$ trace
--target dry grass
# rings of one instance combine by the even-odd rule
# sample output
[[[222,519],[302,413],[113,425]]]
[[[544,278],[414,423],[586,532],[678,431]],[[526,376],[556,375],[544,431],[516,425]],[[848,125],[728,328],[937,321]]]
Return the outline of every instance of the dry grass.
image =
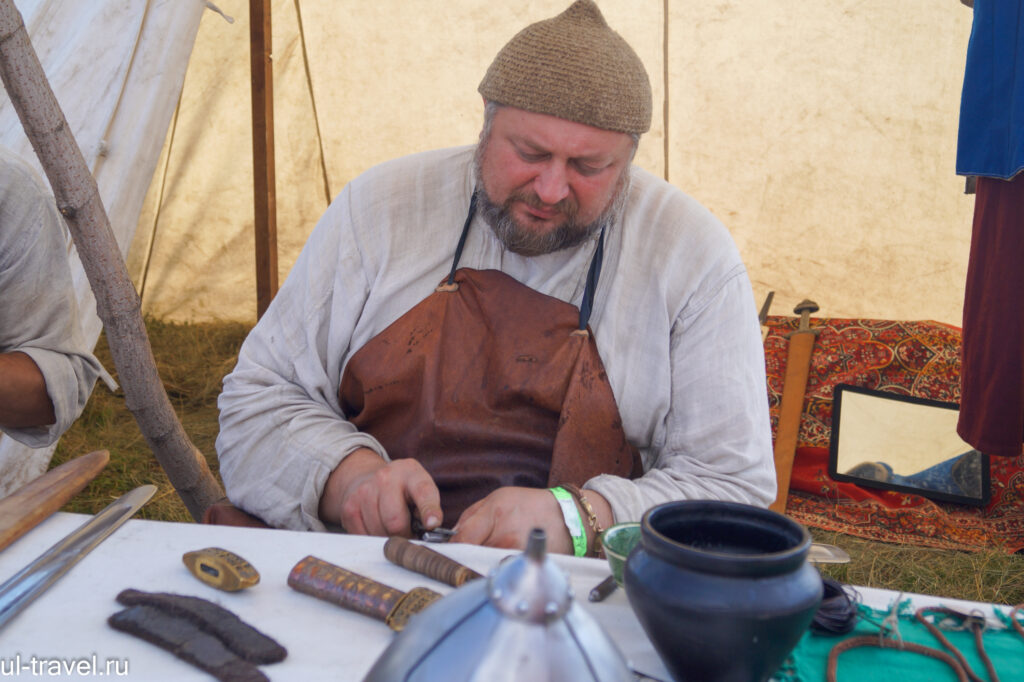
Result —
[[[1024,558],[995,551],[974,553],[930,549],[873,542],[835,533],[811,530],[817,541],[839,545],[853,557],[850,564],[825,567],[823,571],[841,582],[973,600],[1012,604],[1024,603]],[[104,448],[111,452],[111,461],[103,473],[65,507],[66,511],[94,513],[124,492],[144,483],[157,484],[160,493],[140,511],[140,517],[161,520],[188,521],[192,520],[145,443],[121,396],[111,394],[104,386],[98,385],[82,417],[62,439],[53,464],[92,450]],[[213,471],[217,471],[214,443],[218,429],[216,402],[222,378],[232,367],[248,327],[235,323],[181,325],[150,321],[147,326],[160,373],[172,402],[192,440],[206,456]],[[107,368],[114,368],[103,338],[96,352]]]
[[[999,551],[965,552],[935,549],[870,541],[838,533],[811,529],[814,539],[821,542],[838,545],[852,555],[850,564],[823,567],[823,572],[844,583],[886,588],[898,591],[922,593],[955,598],[1015,605],[1024,602],[1024,557]]]
[[[158,493],[139,513],[139,517],[161,520],[192,521],[190,516],[143,438],[133,417],[126,407],[122,393],[113,394],[99,382],[81,417],[62,438],[55,454],[53,465],[93,450],[106,449],[112,454],[110,462],[102,474],[65,507],[65,511],[95,513],[121,494],[139,485],[152,484],[158,486]],[[218,429],[216,400],[221,388],[222,379],[234,366],[238,349],[249,329],[240,323],[200,324],[173,324],[147,320],[147,326],[158,369],[172,404],[192,441],[204,455],[214,473],[218,471],[214,445]],[[105,338],[101,336],[96,352],[103,365],[112,371],[114,367]]]

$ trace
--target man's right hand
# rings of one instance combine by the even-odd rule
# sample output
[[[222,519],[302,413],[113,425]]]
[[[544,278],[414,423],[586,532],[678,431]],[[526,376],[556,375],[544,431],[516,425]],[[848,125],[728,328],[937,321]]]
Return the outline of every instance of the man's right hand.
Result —
[[[392,535],[411,536],[411,509],[415,511],[427,530],[437,528],[442,522],[439,490],[431,477],[417,460],[405,458],[387,462],[371,449],[361,448],[349,454],[329,476],[319,504],[320,519],[326,522],[340,524],[348,533],[381,536]]]

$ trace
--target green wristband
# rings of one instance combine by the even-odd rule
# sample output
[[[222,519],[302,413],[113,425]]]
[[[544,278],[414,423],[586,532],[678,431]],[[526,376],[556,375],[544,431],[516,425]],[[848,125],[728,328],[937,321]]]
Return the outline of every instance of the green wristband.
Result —
[[[560,506],[566,526],[572,539],[574,555],[578,557],[587,556],[587,537],[583,527],[582,517],[571,494],[562,487],[548,488]]]

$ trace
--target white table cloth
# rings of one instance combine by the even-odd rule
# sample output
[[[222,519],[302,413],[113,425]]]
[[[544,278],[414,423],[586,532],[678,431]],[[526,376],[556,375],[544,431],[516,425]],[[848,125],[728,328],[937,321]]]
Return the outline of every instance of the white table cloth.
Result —
[[[105,619],[121,607],[114,598],[124,588],[180,593],[205,598],[226,607],[288,648],[284,662],[260,667],[271,680],[361,680],[395,635],[383,623],[297,592],[287,586],[287,574],[299,560],[310,554],[405,591],[419,585],[447,594],[452,588],[389,563],[382,554],[383,538],[130,520],[80,561],[74,568],[0,631],[0,677],[15,679],[82,679],[88,677],[141,680],[208,680],[212,677],[152,645],[109,627]],[[633,668],[665,681],[671,678],[644,634],[622,589],[596,605],[586,600],[590,589],[610,573],[604,560],[554,556],[555,562],[569,574],[577,602],[604,627]],[[259,585],[237,593],[224,593],[204,584],[190,574],[180,559],[185,552],[213,546],[229,549],[250,561],[262,573]],[[0,553],[0,582],[6,580],[88,519],[86,515],[57,513]],[[888,590],[858,587],[865,604],[886,609],[897,598],[910,598],[915,606],[939,604],[964,609],[981,608],[992,622],[992,605],[916,594],[901,595]],[[511,552],[466,545],[434,544],[434,548],[485,574]]]
[[[300,559],[312,555],[405,591],[419,585],[447,594],[453,588],[389,563],[382,554],[383,538],[130,520],[80,561],[75,567],[0,631],[0,673],[5,679],[20,662],[20,679],[82,679],[90,676],[145,680],[208,680],[213,678],[155,646],[109,627],[105,619],[121,608],[114,597],[125,588],[186,594],[214,601],[280,642],[289,652],[284,662],[259,667],[271,680],[361,680],[395,635],[384,623],[294,591],[287,584],[287,574]],[[661,679],[671,679],[637,622],[621,589],[597,605],[586,601],[590,589],[610,573],[604,560],[555,556],[556,563],[569,573],[577,601],[600,622],[635,668]],[[181,559],[185,552],[212,546],[228,549],[250,561],[262,575],[258,586],[239,592],[226,594],[202,583],[188,572]],[[0,581],[6,580],[90,517],[59,512],[0,553]],[[467,545],[437,545],[433,547],[486,575],[509,552]],[[95,673],[32,674],[33,656],[37,670],[53,670],[54,660],[60,665],[99,667]]]

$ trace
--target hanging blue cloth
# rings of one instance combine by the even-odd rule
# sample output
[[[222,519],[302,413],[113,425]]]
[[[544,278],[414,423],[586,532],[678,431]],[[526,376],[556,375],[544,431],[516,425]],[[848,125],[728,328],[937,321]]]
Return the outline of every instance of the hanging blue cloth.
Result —
[[[968,45],[960,114],[956,169],[958,175],[972,175],[1008,179],[1024,168],[1024,4],[1019,0],[975,0],[972,31]]]

